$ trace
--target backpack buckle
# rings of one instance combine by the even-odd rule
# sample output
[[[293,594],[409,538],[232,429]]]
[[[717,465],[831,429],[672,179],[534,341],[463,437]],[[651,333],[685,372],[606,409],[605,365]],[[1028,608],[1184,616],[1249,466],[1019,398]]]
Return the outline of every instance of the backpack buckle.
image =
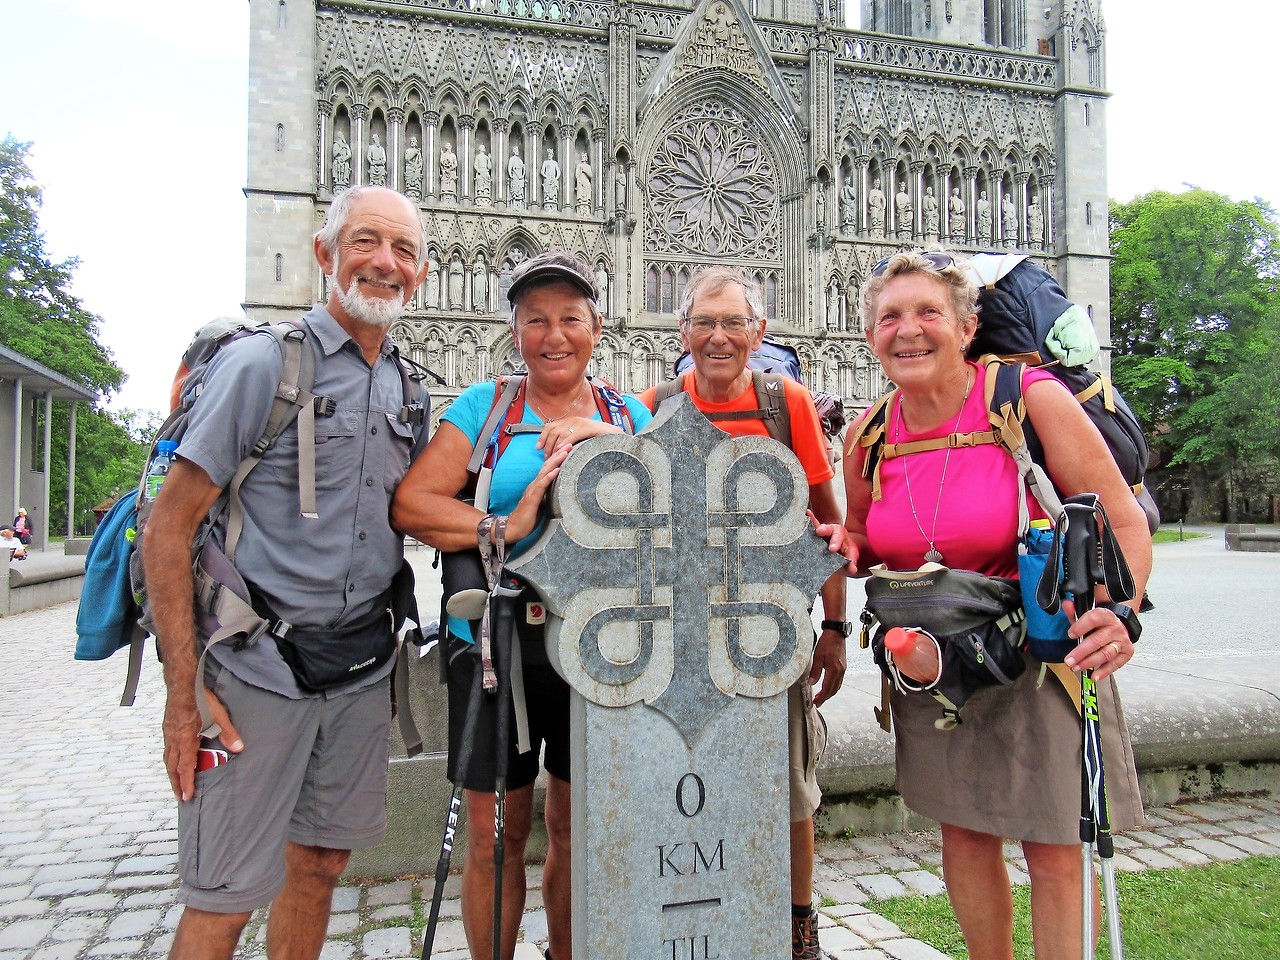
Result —
[[[420,402],[416,402],[411,404],[406,404],[401,407],[399,414],[399,419],[403,422],[412,426],[422,426],[425,422],[425,410],[424,405]]]
[[[332,416],[336,411],[336,402],[334,398],[326,396],[318,396],[313,399],[313,408],[316,416],[325,417]]]

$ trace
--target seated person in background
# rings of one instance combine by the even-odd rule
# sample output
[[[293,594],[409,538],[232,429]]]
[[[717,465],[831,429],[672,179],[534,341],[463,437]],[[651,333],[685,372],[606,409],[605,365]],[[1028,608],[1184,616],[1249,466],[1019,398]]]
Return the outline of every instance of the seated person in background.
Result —
[[[0,551],[8,550],[10,559],[26,560],[26,548],[17,537],[13,528],[7,526],[0,529]]]

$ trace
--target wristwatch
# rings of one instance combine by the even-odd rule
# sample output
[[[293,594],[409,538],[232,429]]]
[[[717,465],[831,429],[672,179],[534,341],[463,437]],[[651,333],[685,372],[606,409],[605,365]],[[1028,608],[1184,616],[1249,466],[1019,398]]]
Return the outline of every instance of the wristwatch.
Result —
[[[1129,605],[1111,602],[1101,602],[1096,605],[1111,610],[1117,617],[1128,633],[1130,641],[1136,645],[1142,633],[1142,625],[1136,612]]]
[[[852,634],[852,623],[846,620],[829,620],[825,619],[821,621],[821,630],[832,630],[840,633],[842,637],[847,638]]]

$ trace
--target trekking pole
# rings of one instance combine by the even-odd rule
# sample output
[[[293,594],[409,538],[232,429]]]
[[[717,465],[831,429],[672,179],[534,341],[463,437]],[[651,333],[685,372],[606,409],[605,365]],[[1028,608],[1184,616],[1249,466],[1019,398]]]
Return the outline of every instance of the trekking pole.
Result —
[[[491,601],[494,605],[494,656],[498,682],[495,728],[495,803],[493,864],[494,868],[493,960],[502,960],[502,922],[503,876],[505,857],[505,807],[509,741],[508,723],[510,719],[512,646],[514,641],[515,599],[520,593],[519,585],[504,574],[493,592]]]
[[[452,792],[447,815],[444,835],[435,873],[435,882],[420,960],[427,960],[431,955],[442,900],[443,890],[447,877],[458,824],[464,785],[469,766],[482,697],[482,673],[477,662],[475,669],[464,721]],[[441,657],[447,656],[443,643],[438,651]],[[464,650],[459,655],[470,655],[470,650]]]
[[[1095,953],[1093,918],[1095,877],[1093,854],[1095,846],[1100,860],[1111,960],[1122,960],[1123,952],[1113,856],[1113,845],[1107,804],[1097,692],[1091,669],[1085,669],[1081,676],[1081,728],[1082,750],[1080,835],[1082,848],[1082,960],[1093,960]],[[1084,494],[1064,500],[1065,532],[1063,590],[1072,594],[1077,618],[1094,607],[1094,586],[1105,582],[1098,521],[1099,501],[1095,494]]]

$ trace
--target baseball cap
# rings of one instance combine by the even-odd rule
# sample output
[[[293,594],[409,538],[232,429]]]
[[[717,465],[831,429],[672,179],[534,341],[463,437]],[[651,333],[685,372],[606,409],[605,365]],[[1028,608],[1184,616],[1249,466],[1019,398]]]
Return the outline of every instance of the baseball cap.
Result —
[[[575,286],[594,302],[599,300],[599,296],[594,277],[588,265],[577,256],[561,251],[547,251],[524,261],[513,270],[511,284],[508,291],[508,301],[514,307],[521,292],[535,282],[557,280],[562,280]]]

